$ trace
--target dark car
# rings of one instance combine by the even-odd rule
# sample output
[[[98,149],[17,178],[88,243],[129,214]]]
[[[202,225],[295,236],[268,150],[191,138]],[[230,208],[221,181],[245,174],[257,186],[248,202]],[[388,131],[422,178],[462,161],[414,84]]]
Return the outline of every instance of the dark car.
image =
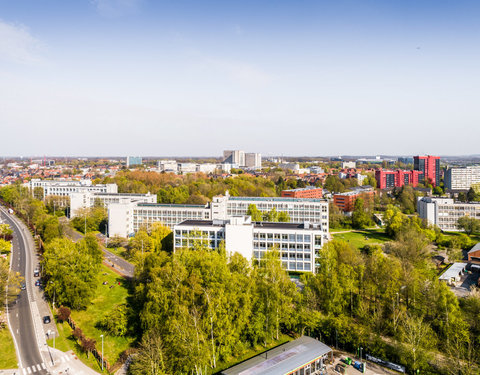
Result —
[[[40,273],[41,272],[37,269],[35,269],[34,272],[34,277],[39,277]]]
[[[43,319],[43,323],[46,324],[50,323],[51,321],[50,316],[44,316]]]
[[[35,286],[40,286],[40,280],[36,280],[35,282]]]
[[[26,287],[25,283],[22,283],[21,285],[21,289],[24,290],[26,289]]]

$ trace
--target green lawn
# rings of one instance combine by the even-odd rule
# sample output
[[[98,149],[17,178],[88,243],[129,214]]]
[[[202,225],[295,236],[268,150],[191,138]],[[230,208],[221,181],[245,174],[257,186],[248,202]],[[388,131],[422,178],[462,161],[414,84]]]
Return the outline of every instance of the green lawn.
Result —
[[[14,343],[9,330],[7,326],[0,330],[0,369],[11,369],[18,368],[16,355]]]
[[[96,360],[94,356],[90,354],[87,358],[87,354],[83,352],[79,345],[71,334],[72,331],[70,327],[67,322],[61,323],[57,323],[57,328],[60,336],[55,338],[55,348],[65,352],[73,350],[79,359],[85,364],[94,370],[101,373],[100,363]],[[53,347],[53,339],[47,340],[47,342],[50,347]],[[108,373],[105,368],[103,373],[107,374]]]
[[[343,240],[348,242],[357,248],[361,248],[368,244],[383,244],[384,242],[391,241],[391,238],[385,234],[383,229],[366,229],[364,230],[360,230],[353,232],[340,233],[332,235],[334,239]]]
[[[87,309],[82,311],[72,311],[72,318],[87,337],[97,340],[97,349],[101,350],[101,339],[100,335],[104,334],[104,355],[108,362],[112,365],[116,362],[122,352],[132,345],[135,340],[133,337],[120,337],[112,336],[96,327],[99,321],[118,304],[125,303],[129,294],[127,281],[106,267],[102,266],[95,298]],[[80,348],[73,339],[69,338],[71,335],[71,330],[67,324],[57,324],[61,338],[58,341],[57,347],[63,350],[73,350],[81,359],[86,361],[86,355],[82,354]],[[105,280],[108,285],[102,285]],[[90,366],[92,361],[87,361]]]

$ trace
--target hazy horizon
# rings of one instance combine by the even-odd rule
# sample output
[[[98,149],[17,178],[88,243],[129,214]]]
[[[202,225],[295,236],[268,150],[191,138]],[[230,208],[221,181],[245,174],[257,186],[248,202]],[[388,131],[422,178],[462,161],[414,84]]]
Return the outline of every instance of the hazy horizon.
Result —
[[[74,1],[0,1],[0,120],[4,142],[0,152],[6,155],[59,155],[85,157],[89,155],[221,155],[224,149],[240,149],[269,156],[304,155],[466,155],[478,153],[480,78],[479,72],[480,4],[474,1],[335,1],[218,1],[86,0]]]

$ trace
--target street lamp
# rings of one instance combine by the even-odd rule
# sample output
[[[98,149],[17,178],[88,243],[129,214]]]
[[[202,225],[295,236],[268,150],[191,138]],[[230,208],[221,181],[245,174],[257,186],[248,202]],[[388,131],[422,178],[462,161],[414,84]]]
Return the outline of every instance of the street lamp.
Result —
[[[102,371],[103,373],[104,365],[103,353],[104,349],[104,336],[103,334],[101,335],[100,336],[102,340],[102,353],[101,357],[102,361]]]

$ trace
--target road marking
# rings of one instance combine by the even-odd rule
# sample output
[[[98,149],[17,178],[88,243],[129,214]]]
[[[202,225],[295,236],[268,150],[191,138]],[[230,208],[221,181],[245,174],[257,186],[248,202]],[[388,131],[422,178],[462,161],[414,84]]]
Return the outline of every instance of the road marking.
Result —
[[[41,367],[38,363],[37,366],[38,371],[41,371]],[[42,364],[43,366],[43,363]]]
[[[23,374],[26,375],[27,375],[27,370],[26,372],[25,368],[22,368]]]
[[[32,372],[35,373],[36,372],[36,368],[34,364],[32,367]]]
[[[31,374],[32,371],[31,371],[30,367],[27,367],[27,370],[28,374]]]
[[[64,364],[66,361],[64,357],[61,357],[61,360]]]
[[[44,369],[45,371],[46,367],[44,363],[41,364],[43,369]]]

